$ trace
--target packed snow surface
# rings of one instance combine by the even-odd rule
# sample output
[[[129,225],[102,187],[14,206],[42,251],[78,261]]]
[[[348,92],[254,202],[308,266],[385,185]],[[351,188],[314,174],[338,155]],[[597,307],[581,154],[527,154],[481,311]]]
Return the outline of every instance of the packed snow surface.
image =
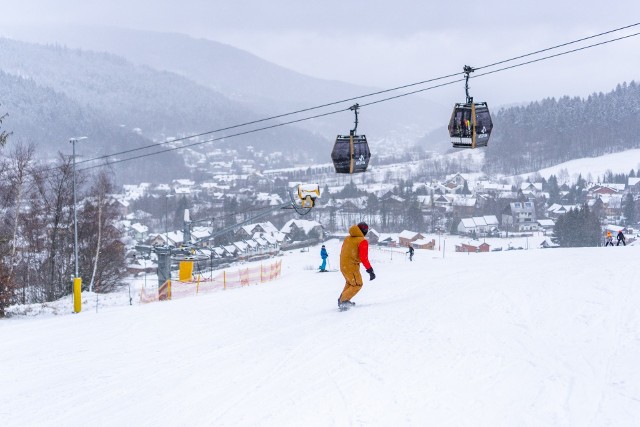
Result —
[[[633,149],[604,155],[596,157],[590,157],[572,160],[553,166],[543,169],[538,172],[541,176],[548,180],[551,175],[559,177],[564,170],[568,174],[567,178],[572,182],[576,181],[581,174],[585,180],[590,174],[594,180],[600,179],[605,176],[608,171],[614,174],[629,174],[632,169],[637,173],[640,169],[640,149]],[[523,179],[536,174],[522,174]]]
[[[412,263],[400,248],[393,252],[372,247],[370,257],[377,276],[354,299],[355,309],[339,313],[335,304],[344,282],[339,272],[315,273],[320,261],[318,245],[307,252],[293,252],[283,256],[283,277],[268,283],[165,302],[90,310],[74,315],[18,317],[0,321],[0,419],[3,426],[557,426],[637,426],[640,415],[640,275],[638,267],[640,247],[519,250],[470,254],[417,250]],[[326,241],[331,267],[337,266],[340,241]]]

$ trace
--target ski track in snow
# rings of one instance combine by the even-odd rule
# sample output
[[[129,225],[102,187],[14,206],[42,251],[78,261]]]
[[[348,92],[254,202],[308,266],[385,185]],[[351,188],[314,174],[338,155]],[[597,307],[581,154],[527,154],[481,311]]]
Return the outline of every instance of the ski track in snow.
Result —
[[[338,313],[336,300],[344,284],[341,274],[320,275],[304,267],[319,260],[319,252],[293,252],[284,256],[282,278],[257,286],[148,305],[113,307],[98,314],[88,311],[75,315],[29,319],[15,318],[0,322],[0,379],[0,415],[7,426],[159,425],[222,426],[461,426],[566,426],[635,425],[640,417],[640,312],[639,273],[635,271],[640,247],[628,247],[536,250],[465,254],[416,251],[415,262],[372,248],[370,258],[378,278],[366,283],[355,299],[356,308]],[[329,254],[339,254],[339,241],[326,242]]]

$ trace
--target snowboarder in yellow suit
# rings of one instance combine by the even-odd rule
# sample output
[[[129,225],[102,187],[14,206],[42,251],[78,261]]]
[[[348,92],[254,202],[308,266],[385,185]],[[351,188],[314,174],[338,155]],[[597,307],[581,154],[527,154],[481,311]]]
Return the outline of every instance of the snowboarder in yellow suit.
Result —
[[[362,222],[349,228],[349,235],[345,238],[341,249],[340,260],[340,269],[346,281],[345,286],[338,300],[338,305],[340,309],[346,309],[356,304],[350,301],[361,289],[363,285],[363,281],[360,272],[360,263],[362,263],[370,277],[372,281],[376,277],[368,259],[368,241],[364,238],[368,231],[368,225]]]

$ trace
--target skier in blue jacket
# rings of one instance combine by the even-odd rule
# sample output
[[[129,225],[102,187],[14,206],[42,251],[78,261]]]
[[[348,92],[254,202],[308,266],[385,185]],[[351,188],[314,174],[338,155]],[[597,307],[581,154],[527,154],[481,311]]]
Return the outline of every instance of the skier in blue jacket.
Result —
[[[326,270],[326,266],[328,255],[328,253],[325,247],[325,245],[322,245],[320,253],[320,255],[322,259],[322,263],[319,269],[320,269],[320,272],[325,272]]]

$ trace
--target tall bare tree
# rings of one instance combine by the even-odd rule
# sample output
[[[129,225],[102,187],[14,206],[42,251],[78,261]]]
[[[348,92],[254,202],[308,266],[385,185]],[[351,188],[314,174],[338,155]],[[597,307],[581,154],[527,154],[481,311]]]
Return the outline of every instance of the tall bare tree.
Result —
[[[79,217],[79,246],[81,250],[80,263],[83,271],[87,272],[91,271],[91,277],[88,288],[97,292],[108,292],[116,289],[121,283],[126,274],[125,261],[125,250],[122,233],[116,226],[116,222],[119,216],[113,195],[114,185],[111,177],[105,170],[101,170],[97,175],[93,177],[93,182],[85,199]]]
[[[43,204],[43,214],[47,217],[48,236],[45,249],[46,253],[43,269],[46,273],[43,279],[45,286],[45,301],[51,301],[71,292],[70,279],[73,273],[73,198],[72,185],[73,173],[71,157],[59,153],[56,167],[49,169],[38,183],[38,194]],[[82,182],[81,178],[78,182]]]
[[[11,133],[0,129],[0,148],[4,147],[8,138]],[[1,125],[3,121],[8,115],[8,113],[6,113],[0,116],[0,125]]]
[[[35,147],[32,143],[26,145],[20,142],[12,151],[9,157],[8,180],[11,190],[13,202],[13,227],[10,258],[11,264],[9,271],[9,277],[13,277],[14,266],[18,263],[16,256],[20,218],[24,194],[29,190],[25,189],[25,185],[29,185],[33,181],[28,180],[28,168],[33,160],[35,151]]]

